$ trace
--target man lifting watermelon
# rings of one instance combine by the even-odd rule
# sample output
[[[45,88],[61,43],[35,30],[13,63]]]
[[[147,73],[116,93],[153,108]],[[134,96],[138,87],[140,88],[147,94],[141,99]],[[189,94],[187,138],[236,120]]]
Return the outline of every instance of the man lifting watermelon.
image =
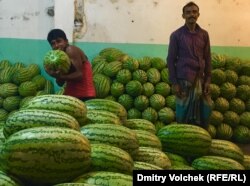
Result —
[[[94,86],[92,70],[91,65],[85,53],[79,48],[68,43],[68,40],[64,31],[60,29],[52,29],[47,36],[47,40],[51,46],[53,50],[47,53],[44,59],[44,67],[46,72],[51,76],[55,78],[58,85],[61,86],[65,84],[64,95],[69,95],[80,99],[84,101],[96,97],[95,87]],[[63,55],[66,53],[67,56]],[[66,59],[68,55],[68,60]]]

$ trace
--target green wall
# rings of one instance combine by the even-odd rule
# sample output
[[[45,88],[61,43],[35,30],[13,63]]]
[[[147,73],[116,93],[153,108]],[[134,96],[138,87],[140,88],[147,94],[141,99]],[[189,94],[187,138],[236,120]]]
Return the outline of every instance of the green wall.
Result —
[[[0,60],[7,59],[14,63],[17,62],[22,62],[25,64],[35,63],[40,65],[41,69],[42,69],[43,56],[47,51],[51,49],[50,46],[46,40],[36,40],[20,39],[16,39],[0,38]],[[125,43],[121,44],[117,43],[90,43],[88,42],[84,43],[74,43],[82,49],[83,49],[91,61],[102,49],[109,47],[114,47],[120,49],[129,55],[137,58],[145,56],[157,57],[161,57],[165,59],[167,55],[167,45],[147,44],[133,44]],[[238,57],[245,60],[250,60],[250,47],[231,47],[215,46],[211,46],[212,52]],[[51,77],[48,77],[46,73],[42,70],[42,73],[46,78],[51,79]]]
[[[46,40],[39,40],[17,39],[12,39],[0,38],[0,59],[8,59],[14,62],[21,61],[25,63],[25,64],[34,63],[42,64],[44,54],[51,49],[49,45]],[[114,47],[118,48],[122,50],[129,55],[136,57],[150,56],[153,57],[161,57],[165,59],[167,54],[167,50],[168,46],[159,44],[137,44],[121,43],[123,44],[115,43],[91,43],[88,42],[84,43],[73,43],[83,49],[88,56],[90,60],[94,57],[103,49],[109,47]],[[224,54],[231,56],[234,56],[250,60],[250,47],[230,47],[216,46],[212,46],[212,52]]]

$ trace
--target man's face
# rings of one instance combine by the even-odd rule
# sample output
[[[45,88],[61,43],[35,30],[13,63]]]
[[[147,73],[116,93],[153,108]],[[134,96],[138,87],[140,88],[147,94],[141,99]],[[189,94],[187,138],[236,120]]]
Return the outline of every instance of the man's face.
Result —
[[[52,39],[51,43],[50,43],[53,50],[60,50],[65,51],[66,48],[68,44],[68,41],[62,38],[58,38],[53,40]]]
[[[197,20],[200,14],[199,15],[199,11],[198,7],[197,7],[193,5],[194,6],[189,6],[185,8],[182,16],[186,21],[186,23],[191,24],[197,23],[196,22]]]

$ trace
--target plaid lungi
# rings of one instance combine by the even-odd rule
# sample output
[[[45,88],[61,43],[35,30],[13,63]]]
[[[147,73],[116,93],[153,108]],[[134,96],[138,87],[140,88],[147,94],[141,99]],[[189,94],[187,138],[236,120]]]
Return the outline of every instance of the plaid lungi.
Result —
[[[211,114],[212,110],[212,101],[209,95],[205,96],[202,94],[202,90],[201,79],[197,77],[193,85],[192,83],[191,83],[185,80],[179,80],[178,82],[182,89],[182,91],[184,91],[186,96],[184,98],[180,98],[176,96],[176,119],[177,123],[182,123],[193,124],[198,125],[206,129],[209,123],[209,118]]]

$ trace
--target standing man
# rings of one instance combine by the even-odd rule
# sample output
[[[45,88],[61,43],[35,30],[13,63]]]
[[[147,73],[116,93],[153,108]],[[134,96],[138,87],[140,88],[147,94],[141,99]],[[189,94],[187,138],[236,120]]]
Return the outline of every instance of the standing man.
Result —
[[[58,71],[52,71],[46,68],[45,70],[49,75],[56,78],[57,85],[62,86],[65,82],[66,84],[64,91],[64,95],[69,95],[80,99],[84,101],[89,100],[87,99],[95,98],[96,94],[93,80],[92,69],[91,65],[87,57],[83,51],[79,48],[73,45],[69,45],[68,40],[64,31],[60,29],[52,29],[48,34],[47,39],[53,50],[61,50],[65,52],[69,57],[71,62],[71,66],[68,74],[62,74]]]
[[[179,123],[185,123],[198,125],[206,129],[209,123],[209,118],[212,110],[211,107],[211,100],[209,92],[209,86],[211,79],[211,59],[210,42],[208,32],[200,27],[196,22],[200,14],[198,5],[193,2],[189,2],[182,8],[182,16],[185,20],[185,24],[171,34],[168,52],[167,61],[169,72],[170,81],[172,85],[173,91],[176,96],[176,121]]]

